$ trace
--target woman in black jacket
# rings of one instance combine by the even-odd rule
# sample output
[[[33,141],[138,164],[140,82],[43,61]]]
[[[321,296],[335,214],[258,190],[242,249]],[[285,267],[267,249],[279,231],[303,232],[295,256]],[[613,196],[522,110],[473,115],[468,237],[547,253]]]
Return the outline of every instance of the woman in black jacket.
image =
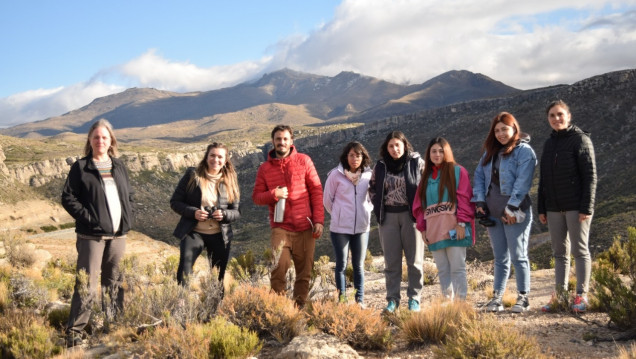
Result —
[[[541,158],[538,197],[538,210],[540,223],[548,224],[555,261],[555,274],[556,290],[558,294],[566,293],[570,266],[570,250],[575,259],[577,285],[575,298],[571,306],[575,312],[582,312],[586,310],[591,267],[591,258],[589,250],[589,230],[593,213],[597,180],[594,149],[589,134],[571,123],[570,109],[565,102],[560,100],[550,103],[546,110],[549,123],[553,130],[545,144]],[[542,311],[550,311],[552,302],[543,307]]]
[[[67,328],[67,346],[75,346],[82,342],[83,331],[90,318],[90,308],[96,296],[100,271],[101,277],[102,295],[109,295],[116,311],[123,309],[123,291],[119,269],[119,263],[124,254],[126,233],[131,229],[133,214],[133,205],[132,192],[126,168],[123,162],[117,158],[117,142],[111,125],[106,119],[100,119],[90,127],[84,151],[86,155],[72,165],[63,189],[61,201],[64,208],[75,220],[77,237],[76,247],[78,252],[77,272],[85,271],[88,276],[89,298],[82,298],[80,294],[81,285],[79,277],[76,281]]]
[[[222,282],[229,257],[230,243],[233,235],[230,223],[240,219],[239,203],[240,195],[237,174],[229,158],[228,148],[223,144],[215,142],[207,147],[204,157],[196,168],[189,168],[179,182],[170,200],[171,208],[182,217],[174,231],[173,235],[180,239],[180,259],[177,275],[178,283],[185,286],[194,264],[205,246],[210,266],[217,267],[219,271],[218,278]]]

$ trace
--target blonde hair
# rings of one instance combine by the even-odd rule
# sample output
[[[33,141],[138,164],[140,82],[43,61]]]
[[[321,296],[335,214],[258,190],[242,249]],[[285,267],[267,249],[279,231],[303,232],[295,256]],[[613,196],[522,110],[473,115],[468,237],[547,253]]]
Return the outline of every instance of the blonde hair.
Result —
[[[226,153],[226,161],[220,172],[222,173],[219,183],[224,183],[227,189],[228,202],[233,203],[240,200],[240,192],[237,175],[234,167],[230,159],[229,149],[222,143],[215,142],[207,146],[204,157],[201,160],[195,170],[195,175],[190,180],[188,186],[194,186],[198,185],[202,187],[207,186],[208,180],[206,175],[208,170],[208,166],[207,159],[211,150],[218,148],[224,149]]]
[[[92,154],[92,148],[90,143],[92,134],[98,127],[102,127],[106,129],[109,133],[111,140],[111,144],[108,150],[108,155],[112,157],[118,157],[117,140],[114,134],[112,126],[108,120],[102,118],[92,124],[88,132],[87,139],[84,149],[84,155],[88,156]]]

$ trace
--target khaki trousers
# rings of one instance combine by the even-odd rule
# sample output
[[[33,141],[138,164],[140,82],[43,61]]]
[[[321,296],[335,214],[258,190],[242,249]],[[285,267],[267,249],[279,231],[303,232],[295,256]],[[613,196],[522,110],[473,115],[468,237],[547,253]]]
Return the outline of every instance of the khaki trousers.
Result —
[[[315,240],[312,235],[312,229],[300,232],[293,232],[285,230],[281,228],[272,228],[271,233],[271,246],[275,255],[280,248],[280,256],[278,262],[274,267],[271,274],[271,288],[278,294],[285,294],[286,284],[286,274],[292,259],[294,264],[296,275],[293,291],[293,297],[298,307],[303,307],[307,299],[309,291],[309,283],[314,262]]]

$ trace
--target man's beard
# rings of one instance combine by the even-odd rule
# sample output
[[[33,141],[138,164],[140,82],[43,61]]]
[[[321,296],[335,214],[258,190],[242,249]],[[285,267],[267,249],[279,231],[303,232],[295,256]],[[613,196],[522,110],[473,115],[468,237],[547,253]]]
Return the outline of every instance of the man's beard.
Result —
[[[275,151],[277,155],[283,157],[289,154],[290,150],[291,149],[287,149],[287,151],[283,151],[283,150],[276,149]]]

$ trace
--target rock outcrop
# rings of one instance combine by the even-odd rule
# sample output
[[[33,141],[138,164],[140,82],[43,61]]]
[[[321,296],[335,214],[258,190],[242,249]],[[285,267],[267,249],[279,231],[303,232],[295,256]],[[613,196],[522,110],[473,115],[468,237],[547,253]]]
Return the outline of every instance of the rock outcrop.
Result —
[[[81,156],[75,156],[64,158],[59,158],[26,164],[7,166],[3,162],[5,158],[0,146],[0,172],[9,178],[34,187],[39,187],[57,178],[65,178],[68,173],[70,166]],[[130,172],[134,173],[144,171],[171,172],[180,172],[187,167],[196,166],[201,159],[202,153],[164,153],[154,152],[142,153],[122,152],[121,156]],[[242,149],[231,152],[232,163],[238,168],[246,166],[258,166],[263,160],[262,150],[254,149]]]
[[[294,359],[329,359],[333,358],[346,359],[360,358],[357,352],[348,345],[342,343],[335,337],[322,333],[315,335],[304,335],[295,337],[279,354],[277,358]]]

